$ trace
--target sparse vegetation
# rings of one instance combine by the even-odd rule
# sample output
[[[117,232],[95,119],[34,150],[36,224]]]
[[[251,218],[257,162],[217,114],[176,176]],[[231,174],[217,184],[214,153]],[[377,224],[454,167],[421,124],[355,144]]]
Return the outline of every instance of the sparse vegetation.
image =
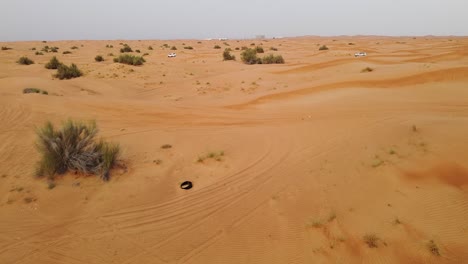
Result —
[[[215,44],[214,49],[221,49],[221,46],[217,45],[216,46]]]
[[[1,49],[3,51],[10,50],[13,48],[5,47],[7,46],[2,46]]]
[[[362,68],[361,73],[371,72],[375,70],[374,69],[369,67],[367,67],[363,69]]]
[[[120,52],[123,53],[129,52],[133,52],[133,51],[130,46],[129,46],[126,44],[124,44],[123,48],[120,49]]]
[[[59,48],[57,47],[51,47],[49,50],[50,52],[57,53]]]
[[[125,55],[121,55],[117,58],[114,58],[114,62],[131,65],[137,66],[142,65],[146,62],[143,57],[130,55],[128,54],[123,54]]]
[[[104,59],[103,56],[99,55],[98,54],[95,58],[96,63],[97,62],[101,62],[105,60]]]
[[[48,92],[47,91],[36,88],[27,88],[23,89],[23,91],[24,94],[33,93],[38,93],[38,94],[40,93],[46,95],[48,95]]]
[[[137,53],[139,53],[142,52],[138,49],[134,51]]]
[[[65,79],[69,79],[76,78],[82,76],[82,73],[75,64],[74,65],[73,63],[69,66],[62,64],[60,64],[57,69],[57,73],[54,76],[59,79],[61,80]]]
[[[193,50],[193,47],[191,46],[187,46],[185,47],[184,48],[184,49],[191,50]]]
[[[18,64],[23,65],[29,65],[34,64],[34,61],[30,59],[27,57],[21,57],[17,62]]]
[[[50,190],[55,188],[56,186],[56,185],[53,181],[49,181],[48,184],[47,188]]]
[[[65,51],[61,54],[72,54],[72,52],[70,51]]]
[[[69,49],[75,50],[79,48],[77,46],[73,46]]]
[[[440,256],[440,252],[439,248],[436,243],[432,240],[431,240],[426,244],[428,245],[426,245],[431,254],[435,255],[436,256]]]
[[[323,45],[319,47],[319,51],[328,50],[330,49],[325,45]]]
[[[223,60],[235,60],[235,56],[231,54],[229,49],[225,49],[223,53]]]
[[[270,50],[274,51],[278,51],[279,50],[275,47],[270,47]]]
[[[34,47],[30,49],[33,51],[35,51],[37,49]]]
[[[44,55],[42,52],[37,51],[36,50],[35,55]]]
[[[148,50],[153,50],[153,48],[154,47],[150,46],[149,45]]]
[[[321,228],[323,226],[323,222],[321,220],[317,219],[311,219],[306,223],[306,227]]]
[[[59,66],[63,64],[54,56],[53,56],[49,62],[45,64],[45,68],[48,69],[58,69]]]
[[[207,159],[213,159],[217,161],[222,161],[222,157],[225,155],[224,151],[219,151],[221,152],[211,152],[207,154],[204,156],[200,156],[197,160],[198,163],[202,163]]]
[[[258,58],[257,55],[257,50],[255,49],[245,49],[241,54],[241,58],[244,63],[249,64],[283,64],[284,62],[284,58],[280,55],[275,55],[271,54],[263,57],[264,58]]]
[[[376,248],[378,247],[378,243],[380,240],[380,238],[375,234],[365,234],[363,238],[364,243],[366,243],[367,244],[369,248]]]
[[[401,222],[399,218],[395,218],[393,222],[394,225],[398,225],[402,223]]]
[[[141,56],[148,56],[149,54],[150,53],[145,53]]]
[[[95,140],[98,130],[94,122],[86,124],[69,120],[63,124],[62,129],[55,129],[52,123],[48,122],[36,132],[38,139],[37,145],[41,158],[37,166],[36,175],[53,177],[56,174],[63,174],[69,171],[74,171],[86,174],[92,174],[99,175],[104,180],[109,180],[109,171],[113,166],[118,156],[120,150],[119,145],[106,142],[102,140],[97,141]]]
[[[171,49],[172,50],[177,50],[177,47],[176,46],[172,46]]]

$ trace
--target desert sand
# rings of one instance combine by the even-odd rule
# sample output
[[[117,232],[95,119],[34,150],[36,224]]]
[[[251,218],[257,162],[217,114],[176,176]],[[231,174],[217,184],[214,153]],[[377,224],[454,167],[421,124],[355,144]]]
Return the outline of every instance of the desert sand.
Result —
[[[211,40],[73,41],[0,43],[13,49],[0,52],[0,263],[68,263],[72,264],[139,263],[468,263],[468,37],[338,37],[332,38],[302,37],[267,40],[227,40],[238,61],[222,61],[224,41]],[[112,170],[110,182],[103,182],[98,177],[70,174],[57,177],[55,189],[48,189],[47,179],[34,177],[34,168],[39,156],[35,148],[35,129],[48,120],[58,125],[68,118],[76,120],[96,120],[103,138],[120,144],[122,151],[120,158],[126,166]],[[287,63],[279,65],[246,65],[241,62],[239,46],[263,45],[266,54],[281,54]],[[43,66],[54,55],[66,64],[75,63],[84,73],[83,77],[70,80],[58,80]],[[145,65],[138,67],[114,63],[108,53],[119,54],[120,42],[148,54]],[[33,55],[45,45],[60,47],[59,52]],[[49,95],[21,93],[27,86],[47,90]],[[170,50],[162,48],[163,43],[177,47],[177,58],[166,58]],[[26,66],[15,63],[22,56],[29,56],[36,64]],[[369,247],[363,239],[375,234],[378,247]],[[187,180],[194,182],[191,190],[180,190],[180,184]],[[368,52],[366,58],[354,58],[354,52]],[[105,62],[94,62],[94,56],[104,55]],[[210,152],[224,153],[214,158],[205,158]],[[319,45],[328,45],[329,51],[319,51]],[[373,72],[360,72],[370,66]],[[173,148],[160,148],[169,143]],[[222,49],[212,49],[217,43]]]

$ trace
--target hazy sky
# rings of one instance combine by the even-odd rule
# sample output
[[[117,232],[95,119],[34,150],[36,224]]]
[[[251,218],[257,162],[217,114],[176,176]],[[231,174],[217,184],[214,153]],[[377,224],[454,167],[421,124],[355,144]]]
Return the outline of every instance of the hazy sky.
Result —
[[[0,0],[0,41],[29,40],[98,39],[155,39],[228,37],[229,38],[247,38],[262,34],[267,36],[340,35],[468,35],[468,0],[283,0],[234,0],[228,1],[208,0],[75,0]]]

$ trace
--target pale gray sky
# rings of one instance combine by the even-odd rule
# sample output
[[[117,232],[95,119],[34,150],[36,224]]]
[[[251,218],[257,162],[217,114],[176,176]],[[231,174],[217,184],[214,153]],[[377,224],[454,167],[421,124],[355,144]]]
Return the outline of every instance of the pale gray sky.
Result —
[[[232,38],[247,38],[262,34],[270,37],[284,36],[321,35],[325,36],[340,35],[468,35],[468,0],[283,0],[234,0],[228,1],[204,0],[72,0],[1,0],[0,7],[0,41],[31,40],[117,39],[165,39],[227,37]]]

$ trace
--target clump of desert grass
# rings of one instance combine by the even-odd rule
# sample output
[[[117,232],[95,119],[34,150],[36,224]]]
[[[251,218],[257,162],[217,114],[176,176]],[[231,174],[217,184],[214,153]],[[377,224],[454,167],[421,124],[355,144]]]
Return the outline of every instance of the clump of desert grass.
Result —
[[[34,61],[30,59],[27,57],[20,57],[18,61],[17,62],[18,64],[23,65],[29,65],[34,64]]]
[[[137,66],[139,65],[143,65],[144,62],[146,62],[144,58],[139,56],[135,56],[127,54],[123,54],[125,55],[121,55],[117,58],[114,58],[114,62],[131,65]]]
[[[55,128],[51,122],[46,123],[36,131],[37,137],[37,148],[41,157],[37,165],[36,172],[36,176],[47,176],[51,178],[58,174],[63,174],[69,171],[90,175],[98,175],[104,180],[109,180],[109,173],[115,162],[118,156],[120,149],[118,144],[105,142],[104,140],[95,140],[98,130],[95,122],[85,123],[68,120],[63,124],[61,128]]]
[[[230,53],[231,50],[227,48],[227,49],[224,50],[223,55],[223,60],[234,60],[236,59],[235,56]]]
[[[123,53],[129,52],[133,52],[132,48],[128,45],[126,44],[124,44],[123,48],[120,49],[120,52]]]
[[[76,78],[82,76],[83,74],[76,65],[72,63],[70,66],[64,65],[65,64],[60,64],[57,69],[57,73],[53,76],[61,80],[68,79]]]
[[[429,240],[431,241],[427,242],[427,248],[431,254],[436,255],[434,256],[439,256],[441,255],[440,252],[439,248],[435,242],[433,241],[435,240]]]
[[[262,64],[284,64],[284,58],[280,55],[269,54],[269,55],[263,57],[262,60]]]
[[[55,56],[51,58],[49,62],[45,64],[45,68],[48,69],[58,69],[59,66],[63,64],[61,63]]]
[[[65,54],[72,54],[72,52],[70,51],[65,51],[61,54],[67,55]]]
[[[217,45],[216,46],[215,44],[214,49],[221,49],[221,46]]]
[[[276,55],[272,54],[262,57],[264,58],[259,58],[257,55],[258,46],[256,49],[246,48],[241,54],[241,60],[246,64],[252,65],[253,64],[281,64],[285,63],[285,62],[284,58],[280,55]]]
[[[95,58],[96,63],[97,62],[101,62],[105,60],[104,59],[103,56],[99,55],[98,54]]]
[[[191,46],[187,46],[185,47],[184,48],[184,49],[191,50],[193,50],[193,47]]]
[[[325,45],[323,45],[319,47],[319,51],[328,50],[330,49]]]
[[[376,248],[378,247],[378,243],[380,240],[380,238],[375,234],[367,234],[363,236],[363,240],[366,245],[370,248]]]
[[[361,73],[365,73],[374,71],[374,69],[369,67],[367,67],[363,69],[362,68]]]
[[[23,91],[24,94],[35,93],[46,95],[48,95],[48,92],[47,91],[36,88],[27,88],[23,89]]]
[[[11,50],[12,48],[4,46],[2,46],[1,49],[2,51]]]

